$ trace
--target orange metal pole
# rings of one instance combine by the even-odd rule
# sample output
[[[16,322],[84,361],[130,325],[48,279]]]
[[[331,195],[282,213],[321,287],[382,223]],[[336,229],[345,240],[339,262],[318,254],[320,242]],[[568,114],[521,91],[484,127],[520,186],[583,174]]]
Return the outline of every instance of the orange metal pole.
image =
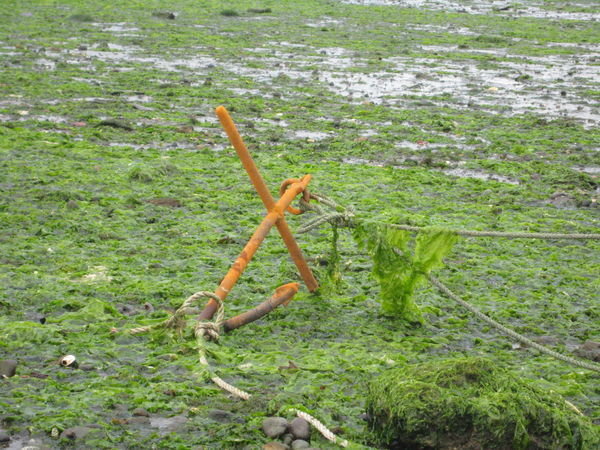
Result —
[[[234,123],[225,107],[220,106],[216,109],[216,113],[232,144],[260,197],[268,211],[270,212],[275,202],[256,166]],[[283,216],[275,223],[281,236],[309,291],[313,292],[318,288],[318,284],[303,256],[302,252],[294,238]]]
[[[215,293],[221,300],[225,299],[230,291],[238,280],[252,258],[272,227],[282,218],[285,210],[297,195],[305,190],[312,176],[306,174],[299,182],[293,183],[280,199],[275,203],[271,211],[267,214],[225,276],[216,290]],[[217,308],[216,302],[211,298],[199,316],[199,320],[206,320],[212,318]]]

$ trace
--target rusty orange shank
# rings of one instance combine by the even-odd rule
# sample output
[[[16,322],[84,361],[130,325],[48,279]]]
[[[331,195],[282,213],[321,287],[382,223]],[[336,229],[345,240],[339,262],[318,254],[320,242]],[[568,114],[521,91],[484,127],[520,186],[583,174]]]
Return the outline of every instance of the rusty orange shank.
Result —
[[[256,307],[248,311],[227,320],[223,323],[223,327],[226,332],[233,330],[256,320],[267,314],[277,307],[283,304],[287,305],[300,288],[298,283],[289,283],[277,288],[274,295]]]

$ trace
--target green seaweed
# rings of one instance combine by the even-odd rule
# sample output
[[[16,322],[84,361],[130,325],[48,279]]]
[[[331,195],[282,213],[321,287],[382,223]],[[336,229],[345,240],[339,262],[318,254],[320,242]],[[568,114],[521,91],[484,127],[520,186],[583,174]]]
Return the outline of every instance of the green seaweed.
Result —
[[[506,449],[591,449],[600,444],[600,431],[589,419],[580,415],[559,395],[551,391],[541,389],[488,359],[471,357],[451,359],[406,366],[385,372],[370,383],[366,404],[370,419],[370,425],[379,444],[391,448],[483,448]]]
[[[411,233],[395,228],[391,225],[358,221],[354,230],[354,236],[360,246],[366,250],[373,258],[373,273],[380,284],[382,305],[383,312],[409,321],[422,322],[423,318],[413,298],[415,291],[419,284],[432,269],[442,266],[442,259],[448,255],[457,239],[457,235],[451,232],[440,229],[427,229],[418,233],[411,249]]]

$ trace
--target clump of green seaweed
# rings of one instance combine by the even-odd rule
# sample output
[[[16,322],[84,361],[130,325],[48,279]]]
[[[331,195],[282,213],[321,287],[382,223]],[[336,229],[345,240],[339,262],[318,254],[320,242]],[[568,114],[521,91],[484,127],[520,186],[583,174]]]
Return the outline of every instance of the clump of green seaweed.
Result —
[[[372,431],[379,444],[391,448],[426,449],[430,448],[549,449],[584,449],[597,448],[600,443],[600,430],[586,417],[581,415],[558,394],[533,385],[488,359],[468,357],[451,359],[406,366],[387,371],[370,383],[366,406]]]
[[[364,222],[357,222],[354,232],[354,236],[359,245],[367,250],[373,260],[373,274],[380,284],[381,290],[382,309],[384,313],[415,322],[423,322],[421,313],[413,298],[417,286],[432,269],[443,265],[442,260],[451,250],[458,237],[454,233],[440,229],[433,228],[418,234],[411,249],[411,236],[409,232],[394,228],[385,224]]]

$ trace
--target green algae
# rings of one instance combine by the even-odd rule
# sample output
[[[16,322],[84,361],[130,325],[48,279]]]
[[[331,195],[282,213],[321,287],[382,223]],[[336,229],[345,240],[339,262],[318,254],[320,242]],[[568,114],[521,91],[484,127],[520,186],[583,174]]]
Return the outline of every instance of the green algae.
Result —
[[[549,392],[521,379],[517,374],[498,368],[493,361],[480,358],[457,358],[395,369],[385,372],[371,383],[366,405],[370,418],[370,425],[378,442],[389,448],[484,448],[511,449],[562,448],[583,449],[596,447],[600,442],[599,430],[589,419],[581,416],[556,393]]]

